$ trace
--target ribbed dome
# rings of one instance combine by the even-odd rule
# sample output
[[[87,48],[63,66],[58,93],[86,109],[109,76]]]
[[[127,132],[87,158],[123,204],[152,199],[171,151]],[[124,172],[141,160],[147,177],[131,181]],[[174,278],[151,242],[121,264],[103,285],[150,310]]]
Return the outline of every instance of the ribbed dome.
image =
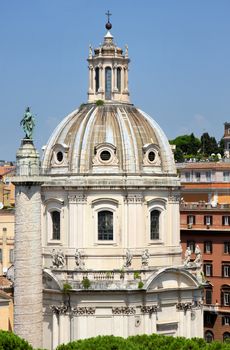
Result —
[[[175,174],[176,172],[172,152],[166,136],[156,122],[145,113],[129,104],[119,103],[106,103],[100,107],[95,104],[87,104],[74,111],[63,120],[54,131],[44,150],[43,162],[42,166],[45,173],[61,173],[65,174],[80,173],[150,173],[154,174],[168,173]]]

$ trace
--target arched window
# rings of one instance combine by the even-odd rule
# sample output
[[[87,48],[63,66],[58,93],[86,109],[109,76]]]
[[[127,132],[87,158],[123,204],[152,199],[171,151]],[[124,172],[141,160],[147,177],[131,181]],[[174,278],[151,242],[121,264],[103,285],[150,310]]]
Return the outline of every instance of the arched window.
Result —
[[[120,93],[121,90],[121,69],[119,66],[117,69],[117,88]]]
[[[95,70],[95,82],[96,92],[98,92],[99,88],[99,69],[98,66]]]
[[[209,343],[211,343],[214,339],[213,333],[210,331],[206,331],[205,334],[205,341]]]
[[[230,343],[230,333],[229,332],[225,332],[223,335],[223,342],[225,342]]]
[[[107,100],[111,100],[111,69],[110,67],[106,67],[105,70],[105,99]]]
[[[52,239],[56,240],[60,240],[60,212],[58,211],[53,211],[51,212],[52,226]]]
[[[152,240],[157,239],[159,239],[159,222],[160,212],[157,210],[153,210],[151,211],[150,222],[150,237]]]
[[[113,240],[113,212],[106,210],[102,211],[99,211],[98,214],[98,240]]]

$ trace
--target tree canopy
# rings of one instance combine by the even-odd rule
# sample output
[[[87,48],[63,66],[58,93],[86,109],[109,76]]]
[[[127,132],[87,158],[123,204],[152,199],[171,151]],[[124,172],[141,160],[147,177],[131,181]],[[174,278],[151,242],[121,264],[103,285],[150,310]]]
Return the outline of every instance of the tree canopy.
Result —
[[[202,134],[200,138],[195,137],[193,133],[189,135],[181,135],[172,140],[169,140],[170,144],[176,145],[176,149],[174,153],[174,157],[177,162],[182,162],[189,158],[195,158],[199,160],[211,157],[214,153],[216,156],[219,152],[223,157],[224,149],[224,142],[222,138],[218,144],[215,138],[211,136],[206,132]]]

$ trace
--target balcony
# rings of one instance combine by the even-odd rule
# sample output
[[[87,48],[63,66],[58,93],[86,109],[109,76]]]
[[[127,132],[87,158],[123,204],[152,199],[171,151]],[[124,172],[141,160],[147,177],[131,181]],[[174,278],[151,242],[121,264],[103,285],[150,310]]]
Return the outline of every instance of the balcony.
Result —
[[[201,211],[201,210],[206,211],[230,211],[230,204],[216,204],[214,205],[210,203],[204,202],[182,202],[180,205],[180,211]]]

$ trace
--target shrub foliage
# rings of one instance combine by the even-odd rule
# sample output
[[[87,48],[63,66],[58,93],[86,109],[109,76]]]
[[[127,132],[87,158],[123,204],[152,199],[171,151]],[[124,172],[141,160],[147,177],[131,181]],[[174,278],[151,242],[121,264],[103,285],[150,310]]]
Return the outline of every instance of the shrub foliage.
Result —
[[[33,350],[33,349],[29,344],[28,342],[23,339],[22,339],[13,333],[1,330],[0,331],[0,350]]]
[[[108,336],[100,336],[83,340],[74,341],[68,344],[58,346],[57,350],[178,350],[230,350],[230,344],[225,343],[213,342],[209,344],[200,338],[196,338],[188,339],[182,337],[178,337],[166,336],[153,334],[151,335],[142,335],[132,336],[126,339],[120,337]]]
[[[126,339],[120,337],[110,336],[99,336],[92,338],[70,342],[71,343],[59,345],[56,350],[230,350],[230,343],[225,343],[213,342],[208,344],[202,338],[196,338],[188,339],[181,337],[175,337],[152,334],[150,335],[140,335],[132,336]],[[33,348],[24,340],[12,333],[4,331],[0,331],[0,350],[33,350]]]

